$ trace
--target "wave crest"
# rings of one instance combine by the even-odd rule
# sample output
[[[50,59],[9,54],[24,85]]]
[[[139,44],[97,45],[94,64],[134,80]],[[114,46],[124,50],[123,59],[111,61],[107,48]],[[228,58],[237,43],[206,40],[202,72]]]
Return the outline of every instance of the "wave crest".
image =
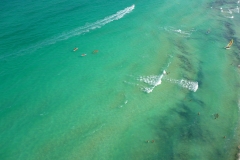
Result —
[[[46,40],[31,46],[26,49],[21,50],[16,53],[11,54],[0,57],[0,59],[3,59],[7,57],[14,56],[20,56],[25,54],[26,53],[32,53],[37,50],[43,47],[54,44],[57,42],[69,39],[69,38],[83,34],[95,29],[100,28],[109,23],[113,21],[118,20],[122,18],[127,14],[133,11],[135,7],[135,5],[131,5],[133,6],[128,7],[123,10],[121,10],[114,14],[103,19],[97,21],[93,23],[88,23],[85,25],[68,32],[64,33],[61,34],[61,35],[53,37],[54,38],[46,39]]]
[[[105,25],[113,21],[118,20],[122,18],[127,14],[133,11],[135,7],[135,5],[131,5],[133,6],[128,7],[123,10],[118,11],[117,13],[110,16],[104,18],[104,19],[96,21],[96,22],[90,24],[86,24],[85,26],[77,28],[72,31],[68,32],[57,37],[54,43],[58,41],[65,40],[74,36],[80,35],[82,34],[98,28],[100,28]]]

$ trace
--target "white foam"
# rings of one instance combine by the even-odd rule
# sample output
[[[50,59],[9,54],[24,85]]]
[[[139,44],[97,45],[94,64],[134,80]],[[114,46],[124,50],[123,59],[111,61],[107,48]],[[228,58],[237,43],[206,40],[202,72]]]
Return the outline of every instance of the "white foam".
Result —
[[[166,72],[165,69],[162,74],[158,76],[154,75],[148,76],[142,76],[138,78],[138,80],[150,85],[152,86],[149,87],[142,87],[142,90],[147,93],[151,93],[155,87],[161,84],[163,76],[167,73]]]
[[[128,100],[125,100],[124,103],[119,106],[121,108],[128,103]]]
[[[145,92],[147,93],[151,93],[154,89],[154,88],[162,83],[162,80],[164,76],[168,74],[165,70],[166,69],[170,66],[171,62],[170,59],[171,59],[175,56],[170,54],[169,55],[169,59],[167,64],[168,65],[162,68],[163,71],[162,74],[158,75],[142,76],[138,77],[137,80],[146,84],[147,84],[147,86],[143,84],[137,84],[125,81],[124,82],[131,85],[138,86]],[[130,75],[128,76],[132,77],[134,76]]]
[[[233,16],[225,16],[223,17],[233,19],[235,17]]]
[[[158,75],[153,75],[149,76],[140,76],[138,79],[138,80],[147,84],[152,85],[152,86],[161,84],[161,81],[162,75],[156,76]]]
[[[169,67],[171,63],[170,61],[167,65],[167,67]]]
[[[180,83],[181,86],[190,90],[196,92],[198,88],[198,82],[189,81],[185,80],[181,80]]]
[[[196,92],[198,88],[198,82],[197,82],[186,80],[180,79],[182,80],[170,79],[164,79],[167,80],[172,83],[175,83],[184,88],[186,88],[194,92]]]
[[[65,33],[64,33],[61,35],[52,40],[52,43],[56,43],[55,42],[68,39],[74,36],[80,35],[84,33],[88,32],[97,28],[100,28],[105,25],[113,21],[118,20],[122,18],[127,14],[133,11],[135,7],[135,5],[131,5],[133,6],[128,7],[123,10],[118,11],[117,13],[110,16],[103,18],[105,19],[99,20],[93,23],[87,24],[86,25],[75,29],[69,32]],[[51,43],[50,41],[49,43]]]
[[[184,36],[185,37],[189,37],[192,33],[192,32],[196,30],[192,29],[188,30],[186,28],[185,32],[184,30],[173,27],[164,27],[164,31],[165,30],[169,32],[172,32],[178,35]]]
[[[50,39],[48,39],[44,41],[29,47],[30,48],[25,49],[13,54],[7,56],[1,57],[0,58],[1,59],[3,59],[10,56],[21,56],[23,52],[31,52],[31,53],[45,46],[47,46],[55,43],[61,41],[66,40],[72,37],[84,34],[92,30],[103,27],[105,25],[113,21],[118,20],[122,18],[127,14],[132,12],[134,10],[135,6],[136,5],[131,5],[133,6],[128,7],[123,10],[118,11],[117,13],[107,17],[101,20],[99,20],[93,23],[88,23],[85,25],[77,28],[73,30],[54,37]]]
[[[135,86],[139,86],[139,84],[134,83],[126,81],[123,81],[124,83]]]
[[[234,13],[239,13],[239,7],[237,6],[236,8],[232,9],[229,10]]]
[[[220,9],[224,17],[233,19],[234,17],[233,13],[234,14],[235,13],[239,13],[239,8],[237,5],[236,8],[225,8],[225,10],[223,10],[222,6]]]

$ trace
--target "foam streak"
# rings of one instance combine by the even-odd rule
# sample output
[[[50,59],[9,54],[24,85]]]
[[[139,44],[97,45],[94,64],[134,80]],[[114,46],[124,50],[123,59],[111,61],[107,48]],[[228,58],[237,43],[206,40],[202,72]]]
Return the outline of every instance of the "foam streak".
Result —
[[[57,42],[69,39],[69,38],[83,34],[95,29],[100,28],[109,23],[113,21],[118,20],[122,18],[127,14],[133,11],[135,7],[135,5],[131,5],[133,6],[128,7],[123,10],[118,11],[117,13],[110,16],[104,18],[104,19],[96,21],[96,22],[88,24],[85,25],[68,32],[64,33],[63,33],[60,35],[44,41],[29,47],[27,49],[21,50],[19,52],[7,55],[0,57],[0,60],[10,56],[19,56],[23,55],[27,52],[31,52],[31,53],[45,46],[52,45],[50,44],[54,44]]]
[[[186,80],[180,79],[182,80],[169,79],[165,79],[172,83],[175,83],[184,88],[186,88],[194,92],[196,92],[198,88],[198,82],[197,82]]]
[[[123,10],[117,12],[117,13],[107,17],[101,20],[99,20],[91,24],[86,24],[85,26],[81,27],[78,28],[74,30],[67,33],[61,35],[56,38],[56,40],[51,40],[54,41],[49,43],[54,43],[58,41],[65,40],[74,36],[80,35],[82,34],[98,28],[100,28],[105,25],[113,21],[118,20],[122,18],[127,14],[131,12],[132,12],[135,7],[135,5],[131,5],[133,6],[128,7]]]
[[[161,81],[163,77],[166,72],[165,69],[162,74],[158,76],[152,76],[140,77],[138,80],[148,84],[152,86],[150,87],[146,87],[142,88],[142,90],[148,93],[151,93],[156,86],[160,85],[162,81]]]

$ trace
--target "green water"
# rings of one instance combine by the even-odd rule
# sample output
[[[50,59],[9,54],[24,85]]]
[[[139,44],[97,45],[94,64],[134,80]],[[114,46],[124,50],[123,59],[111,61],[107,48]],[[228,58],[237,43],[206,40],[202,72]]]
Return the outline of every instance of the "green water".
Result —
[[[175,159],[194,160],[235,159],[238,149],[240,132],[239,127],[239,53],[240,19],[237,1],[209,1],[203,0],[194,2],[188,1],[140,1],[112,2],[96,0],[92,1],[74,1],[57,0],[49,2],[0,2],[1,13],[0,18],[4,21],[0,25],[2,29],[0,47],[0,159],[93,159]],[[234,43],[230,50],[223,49],[232,38]],[[74,47],[78,47],[78,51],[72,52]],[[92,54],[95,49],[98,53]]]

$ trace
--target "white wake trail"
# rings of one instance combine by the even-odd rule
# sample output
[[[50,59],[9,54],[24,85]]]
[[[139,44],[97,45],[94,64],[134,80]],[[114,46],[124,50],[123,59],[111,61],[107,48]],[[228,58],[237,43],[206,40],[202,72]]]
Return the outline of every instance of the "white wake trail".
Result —
[[[16,52],[11,54],[0,57],[0,60],[11,56],[19,56],[23,55],[27,53],[31,53],[37,50],[46,46],[54,44],[60,41],[62,41],[66,40],[75,36],[81,35],[95,29],[100,28],[109,23],[113,21],[119,20],[119,19],[123,18],[126,14],[130,13],[134,10],[135,6],[136,5],[133,5],[131,6],[119,11],[116,13],[103,19],[97,21],[93,23],[88,23],[85,25],[77,28],[73,30],[59,35],[43,41],[31,46],[26,49],[21,50],[16,53]]]
[[[167,73],[166,72],[165,69],[162,74],[157,76],[156,75],[148,76],[142,76],[138,78],[138,80],[147,84],[151,86],[149,87],[143,87],[142,89],[144,92],[151,93],[155,87],[161,84],[163,76]]]
[[[163,80],[168,80],[169,82],[177,84],[182,87],[185,88],[189,89],[191,91],[196,92],[198,88],[198,82],[186,80],[183,79],[179,80],[166,78]]]
[[[133,6],[128,7],[123,10],[117,12],[117,13],[110,16],[104,18],[104,19],[96,21],[96,22],[90,24],[86,24],[86,25],[73,30],[69,32],[63,34],[53,39],[52,42],[48,42],[51,43],[57,43],[55,42],[60,41],[68,39],[74,36],[80,35],[95,29],[100,28],[105,25],[113,21],[118,20],[122,18],[127,14],[132,12],[134,10],[135,6],[136,5],[131,5]]]

